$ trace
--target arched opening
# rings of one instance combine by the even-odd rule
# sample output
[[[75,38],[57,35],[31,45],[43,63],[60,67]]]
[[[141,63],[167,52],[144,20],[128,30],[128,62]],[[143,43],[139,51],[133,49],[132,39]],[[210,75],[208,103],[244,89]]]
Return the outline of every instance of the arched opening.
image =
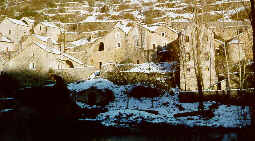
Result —
[[[100,42],[98,51],[103,51],[104,49],[104,43],[102,42]]]
[[[70,68],[74,68],[74,66],[72,62],[68,60],[65,61],[66,63],[69,67]]]

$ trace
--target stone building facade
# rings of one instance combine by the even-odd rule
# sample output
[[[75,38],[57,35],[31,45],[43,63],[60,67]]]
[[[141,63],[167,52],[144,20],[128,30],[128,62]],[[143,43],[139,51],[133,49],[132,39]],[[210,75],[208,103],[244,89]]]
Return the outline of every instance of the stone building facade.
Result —
[[[57,41],[59,38],[59,37],[64,30],[56,25],[55,23],[51,22],[42,22],[38,24],[34,27],[34,33],[39,35],[46,36],[52,38],[52,39]]]
[[[23,36],[29,35],[31,34],[30,32],[31,28],[32,28],[30,24],[28,24],[25,22],[21,20],[18,20],[10,18],[7,18],[1,22],[0,25],[0,34],[1,32],[3,36],[7,37],[17,45],[19,45],[21,40]]]
[[[63,48],[59,48],[59,44],[57,44],[49,38],[45,41],[46,37],[44,38],[41,36],[36,35],[38,36],[30,36],[23,44],[24,48],[18,51],[15,56],[11,58],[7,65],[7,70],[31,70],[43,73],[47,73],[51,70],[63,69],[68,68],[78,68],[83,67],[83,63],[77,59],[68,54],[64,53],[64,52]]]
[[[156,25],[149,27],[143,25],[135,24],[132,26],[128,26],[124,23],[118,23],[105,36],[98,38],[94,39],[92,38],[90,42],[83,46],[79,47],[81,49],[75,53],[74,49],[66,51],[69,52],[75,56],[79,56],[86,64],[98,67],[99,68],[103,67],[101,66],[107,64],[133,63],[137,64],[141,63],[155,61],[153,60],[156,56],[157,52],[157,48],[166,46],[169,43],[177,39],[178,35],[176,31],[164,25]]]
[[[11,40],[4,36],[2,35],[4,34],[0,33],[0,52],[15,51],[16,49],[13,42]]]
[[[201,79],[202,77],[201,81],[202,89],[204,90],[208,89],[212,89],[214,84],[216,83],[218,79],[217,78],[215,68],[215,56],[214,39],[214,35],[212,31],[208,29],[205,25],[199,25],[199,26],[193,23],[192,24],[188,26],[185,30],[180,33],[179,41],[180,45],[180,88],[183,90],[198,90],[198,83],[197,79],[200,73]]]

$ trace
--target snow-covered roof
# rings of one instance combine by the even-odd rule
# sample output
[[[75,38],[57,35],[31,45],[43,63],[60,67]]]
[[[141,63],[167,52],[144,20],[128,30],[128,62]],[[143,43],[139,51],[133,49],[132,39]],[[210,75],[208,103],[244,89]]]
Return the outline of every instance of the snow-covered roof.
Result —
[[[49,37],[39,35],[35,34],[33,36],[40,40],[44,42],[46,42],[50,39],[51,40],[53,44],[58,44],[57,41],[56,41]]]
[[[59,28],[60,27],[56,26],[56,24],[52,22],[41,22],[42,25],[49,27],[55,28]]]
[[[189,13],[185,13],[181,14],[172,12],[168,12],[167,16],[170,17],[174,18],[178,17],[182,17],[186,19],[192,19],[194,16],[194,14]]]
[[[39,43],[34,41],[33,43],[44,50],[45,50],[50,53],[56,54],[60,54],[60,50],[54,49],[56,48],[51,48],[47,47],[47,45]]]
[[[0,42],[3,42],[12,43],[12,41],[6,37],[5,36],[1,36],[0,38]]]
[[[79,64],[83,64],[81,61],[74,57],[68,54],[64,53],[63,52],[63,56],[64,56],[78,63]]]
[[[156,25],[150,26],[144,25],[142,26],[152,32],[155,32],[158,28],[160,26]]]
[[[220,40],[216,39],[213,39],[216,41],[222,44],[224,44],[224,42]]]
[[[95,15],[89,16],[84,20],[79,23],[83,23],[94,22],[118,22],[116,20],[112,20],[104,19],[100,20],[96,18],[98,17],[94,14]]]
[[[133,28],[131,26],[127,26],[129,22],[127,21],[123,21],[119,22],[114,26],[120,29],[127,34],[128,34],[128,32]]]
[[[15,24],[21,25],[24,26],[29,26],[27,24],[20,20],[9,18],[7,18],[8,20]]]
[[[159,27],[164,26],[162,25],[166,23],[156,23],[151,26],[144,25],[142,26],[152,32],[155,32]],[[178,31],[168,26],[165,26],[166,28],[176,33],[178,33]]]
[[[30,23],[34,23],[36,21],[27,17],[24,17],[20,20],[24,20],[29,22]]]
[[[227,43],[230,44],[239,44],[243,43],[243,42],[237,39],[234,39],[229,42]]]
[[[48,51],[47,52],[59,55],[61,54],[60,50],[55,48],[50,48],[46,46],[48,45],[42,44],[41,44],[37,42],[34,41],[33,43],[44,50]],[[83,64],[81,61],[74,57],[68,54],[64,53],[62,55],[78,63],[79,64]]]
[[[93,22],[97,21],[97,17],[93,15],[94,16],[89,16],[85,19],[87,20],[84,20],[84,22]]]
[[[87,44],[89,41],[86,39],[82,39],[75,41],[71,42],[71,44],[75,46],[79,46]]]

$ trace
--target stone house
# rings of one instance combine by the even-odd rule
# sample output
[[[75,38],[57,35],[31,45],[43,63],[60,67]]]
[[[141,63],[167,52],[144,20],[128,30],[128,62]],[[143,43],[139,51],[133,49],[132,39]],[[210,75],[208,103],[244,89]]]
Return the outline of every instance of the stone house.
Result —
[[[5,18],[0,24],[0,33],[4,34],[2,35],[6,37],[7,37],[17,45],[19,45],[21,40],[23,36],[29,35],[31,34],[30,32],[31,28],[30,24],[25,23],[24,21],[10,18]]]
[[[38,24],[37,24],[34,29],[34,33],[39,35],[46,36],[52,38],[52,39],[57,41],[59,38],[59,37],[64,30],[56,25],[55,23],[51,22],[42,22]]]
[[[136,48],[139,48],[143,50],[145,59],[143,62],[147,62],[154,61],[155,57],[156,57],[158,48],[162,48],[167,46],[168,44],[172,42],[178,38],[178,32],[175,30],[171,28],[166,25],[162,24],[156,24],[151,26],[136,24],[128,35],[127,39],[128,45],[129,46]]]
[[[216,75],[215,66],[215,54],[214,39],[214,35],[212,31],[208,29],[205,25],[199,25],[199,26],[193,23],[190,25],[184,30],[180,33],[179,41],[180,45],[180,88],[183,90],[198,90],[197,75],[200,74],[202,79],[201,81],[202,89],[204,90],[208,89],[212,89],[214,85],[218,80]]]
[[[228,43],[228,52],[230,55],[231,62],[232,61],[234,62],[245,59],[250,60],[254,59],[253,58],[252,51],[252,44],[253,46],[252,37],[253,39],[252,32],[253,32],[251,27],[248,28],[248,29],[233,37]],[[238,59],[237,56],[237,55],[239,55]]]
[[[14,44],[11,40],[4,36],[2,35],[4,34],[0,33],[0,52],[6,51],[4,52],[11,51],[15,51],[16,50]]]
[[[243,42],[240,40],[236,38],[232,39],[232,40],[228,42],[227,47],[228,53],[227,51],[228,55],[228,58],[231,63],[231,64],[235,64],[242,60],[244,60],[245,56],[244,46],[244,42]]]
[[[151,61],[155,61],[153,59],[157,53],[157,48],[165,46],[172,41],[176,39],[178,35],[175,30],[171,29],[166,26],[158,25],[153,26],[155,27],[149,27],[132,23],[131,24],[127,21],[123,21],[118,23],[105,35],[97,38],[93,38],[89,41],[84,38],[82,41],[84,41],[84,45],[75,48],[69,47],[68,48],[67,52],[81,59],[85,63],[89,65],[95,66],[100,69],[104,64],[134,63],[142,63]],[[77,44],[78,42],[81,40],[77,40]]]
[[[98,67],[96,68],[101,68],[103,64],[110,63],[120,63],[128,58],[130,53],[127,47],[126,40],[126,32],[120,28],[119,28],[117,24],[112,30],[104,36],[100,38],[99,38],[92,44],[90,48],[88,48],[87,53],[88,58],[86,63],[89,65],[92,65]]]
[[[14,57],[12,57],[8,63],[7,69],[10,70],[33,70],[39,72],[46,73],[50,71],[48,70],[53,70],[69,68],[78,68],[83,67],[83,63],[79,60],[64,52],[63,46],[59,47],[60,45],[55,41],[48,37],[45,37],[37,35],[31,35],[23,44],[24,48],[17,53]]]

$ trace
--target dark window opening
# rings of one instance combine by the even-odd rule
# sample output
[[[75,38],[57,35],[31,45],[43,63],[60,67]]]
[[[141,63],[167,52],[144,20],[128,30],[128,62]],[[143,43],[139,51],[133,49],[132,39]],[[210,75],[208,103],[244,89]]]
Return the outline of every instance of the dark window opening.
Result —
[[[137,64],[139,64],[139,60],[137,60]]]
[[[9,36],[11,34],[11,30],[9,30]]]
[[[162,37],[165,37],[165,33],[163,32],[161,33]]]
[[[187,71],[190,72],[190,68],[187,68]]]
[[[239,29],[238,31],[238,35],[239,34],[243,32],[243,29]]]
[[[41,25],[40,27],[40,32],[41,30]]]
[[[99,62],[99,68],[101,71],[102,66],[102,62]]]
[[[136,40],[136,45],[138,48],[139,44],[139,40]]]
[[[156,45],[154,43],[153,45],[153,50],[157,49],[156,48]]]
[[[121,45],[122,44],[118,43],[118,47],[121,47]]]
[[[185,39],[186,42],[189,42],[189,36],[186,36]]]
[[[104,49],[104,43],[102,42],[100,42],[98,51],[103,51]]]
[[[74,68],[74,66],[72,62],[68,60],[65,61],[67,65],[71,68]]]

